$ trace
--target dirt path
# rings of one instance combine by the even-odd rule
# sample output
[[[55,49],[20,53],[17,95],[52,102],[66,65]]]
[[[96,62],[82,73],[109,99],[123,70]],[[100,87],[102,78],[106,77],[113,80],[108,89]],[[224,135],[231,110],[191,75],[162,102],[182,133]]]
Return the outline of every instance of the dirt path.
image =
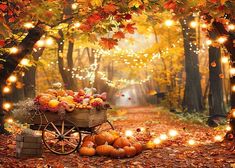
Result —
[[[174,129],[178,131],[179,135],[176,139],[169,139],[158,145],[156,149],[142,151],[143,153],[131,159],[113,159],[106,157],[90,157],[92,158],[80,157],[76,152],[67,156],[58,156],[46,151],[43,155],[43,158],[22,160],[14,158],[14,148],[10,149],[6,145],[11,144],[12,139],[8,137],[0,136],[0,168],[15,167],[35,167],[40,168],[49,166],[59,168],[67,167],[90,168],[100,168],[129,167],[137,168],[168,167],[166,168],[175,167],[184,168],[195,167],[209,167],[213,168],[220,167],[235,167],[235,152],[229,152],[225,143],[214,143],[214,135],[222,135],[224,132],[211,129],[211,128],[181,120],[173,114],[161,108],[145,107],[139,107],[137,108],[133,108],[125,109],[112,113],[111,118],[116,129],[123,132],[128,129],[132,130],[137,138],[144,143],[164,133],[167,133],[170,129]],[[190,146],[186,143],[191,139],[195,140],[196,145]],[[136,130],[143,127],[146,131],[138,133]]]

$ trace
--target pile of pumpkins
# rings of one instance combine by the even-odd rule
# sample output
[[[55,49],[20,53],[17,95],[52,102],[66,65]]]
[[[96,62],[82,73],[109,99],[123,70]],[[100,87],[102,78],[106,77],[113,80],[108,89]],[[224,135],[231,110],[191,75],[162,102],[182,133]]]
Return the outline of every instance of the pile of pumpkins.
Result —
[[[108,156],[114,158],[119,158],[133,157],[142,152],[143,148],[141,143],[140,143],[133,137],[128,137],[120,136],[118,132],[112,130],[112,131],[107,132],[107,131],[99,133],[100,134],[94,135],[87,135],[87,136],[83,138],[83,144],[82,144],[80,149],[79,150],[79,154],[82,156],[92,156],[96,155],[103,156]]]

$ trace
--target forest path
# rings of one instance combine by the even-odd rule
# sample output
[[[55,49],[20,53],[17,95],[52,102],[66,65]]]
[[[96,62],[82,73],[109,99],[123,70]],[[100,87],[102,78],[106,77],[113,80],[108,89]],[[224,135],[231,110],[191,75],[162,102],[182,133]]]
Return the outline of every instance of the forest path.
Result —
[[[167,134],[170,129],[174,129],[178,131],[179,135],[174,139],[168,139],[157,146],[157,148],[150,150],[146,150],[134,158],[126,159],[114,159],[107,157],[99,157],[97,156],[88,158],[86,157],[81,157],[76,153],[65,156],[58,156],[46,151],[43,155],[43,158],[22,160],[15,158],[14,148],[9,148],[9,146],[12,142],[13,138],[0,135],[0,168],[15,167],[33,167],[42,168],[48,166],[55,168],[71,167],[72,168],[78,167],[79,168],[103,168],[126,167],[140,168],[167,167],[167,168],[174,167],[184,168],[195,167],[209,167],[213,168],[220,167],[235,167],[235,152],[230,152],[227,148],[226,143],[214,143],[214,135],[223,135],[224,131],[215,130],[204,125],[190,122],[185,120],[175,115],[160,107],[134,107],[132,108],[126,108],[120,109],[111,113],[111,119],[115,127],[119,131],[132,130],[137,138],[144,143],[157,137],[164,133]],[[195,140],[196,145],[190,146],[187,142],[191,139]],[[143,128],[146,130],[142,132],[136,131],[137,128]]]

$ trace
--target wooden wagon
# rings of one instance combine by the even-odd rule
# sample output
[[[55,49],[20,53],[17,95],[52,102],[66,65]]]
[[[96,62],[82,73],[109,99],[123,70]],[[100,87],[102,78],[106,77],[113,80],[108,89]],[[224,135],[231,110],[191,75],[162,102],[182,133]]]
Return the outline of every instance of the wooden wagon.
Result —
[[[60,111],[58,113],[54,113],[49,111],[39,111],[41,110],[36,111],[30,122],[32,129],[42,130],[42,138],[45,145],[49,150],[56,154],[65,155],[69,154],[77,150],[81,143],[83,134],[95,134],[101,131],[104,131],[110,129],[114,129],[111,123],[107,119],[107,110],[105,109],[100,110],[94,109],[89,110],[87,109],[76,109],[72,112]]]

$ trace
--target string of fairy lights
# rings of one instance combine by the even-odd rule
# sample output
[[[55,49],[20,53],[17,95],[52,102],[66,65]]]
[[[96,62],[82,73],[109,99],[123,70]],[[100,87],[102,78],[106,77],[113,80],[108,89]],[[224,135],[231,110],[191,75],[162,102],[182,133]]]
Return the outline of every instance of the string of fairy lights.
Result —
[[[120,63],[124,62],[126,64],[132,64],[131,66],[140,68],[148,66],[148,63],[152,62],[156,59],[159,59],[164,52],[168,53],[168,49],[163,51],[151,54],[152,55],[148,54],[142,53],[144,57],[140,57],[140,54],[133,51],[129,50],[124,51],[117,47],[116,49],[111,51],[112,50],[106,50],[100,49],[96,51],[96,54],[106,56],[111,56],[116,54],[120,54],[119,55],[120,60],[115,60],[115,63]],[[75,69],[64,68],[64,70],[71,71],[72,77],[80,80],[84,80],[89,78],[90,82],[94,82],[95,74],[97,67],[97,62],[93,63],[90,67],[83,69],[81,67],[73,68]],[[126,85],[141,84],[149,80],[150,80],[151,76],[147,76],[147,78],[142,80],[135,80],[119,79],[115,81],[110,81],[104,72],[99,71],[98,73],[101,77],[101,79],[105,81],[109,86],[113,87],[117,87],[124,84]],[[221,45],[225,43],[228,37],[224,36],[221,36],[214,40],[208,39],[202,44],[202,48],[197,47],[195,51],[196,53],[203,52],[211,45],[217,44]],[[38,41],[35,46],[34,51],[38,51],[41,47],[47,47],[53,45],[54,41],[52,37],[47,37],[43,36],[43,38]],[[5,94],[11,93],[11,84],[17,83],[18,77],[15,71],[7,80],[7,84],[2,88],[2,92]],[[235,69],[234,65],[227,56],[223,56],[221,60],[222,63],[230,63],[230,77],[235,77]],[[201,23],[196,20],[190,22],[190,27],[196,29],[200,25],[201,28],[207,29],[208,25],[204,23]],[[16,54],[22,50],[16,46],[12,46],[14,47],[9,48],[9,53]],[[3,110],[9,111],[12,107],[12,103],[8,102],[3,102]],[[231,23],[227,22],[225,26],[228,31],[235,31],[235,25]],[[20,66],[30,66],[30,60],[26,58],[23,58],[20,63]],[[22,25],[27,29],[34,28],[34,22],[27,22]],[[163,23],[168,27],[174,26],[174,21],[169,19]],[[235,119],[235,109],[231,109],[231,117]],[[81,23],[76,22],[72,24],[75,27],[79,27]],[[231,87],[231,92],[235,92],[235,86],[234,83]],[[71,8],[75,9],[77,8],[77,4],[73,4]],[[145,58],[149,60],[147,62],[140,60],[140,58]],[[127,58],[134,58],[133,62],[129,62]],[[229,125],[226,129],[228,131],[232,130]],[[193,43],[190,43],[190,50],[192,50]],[[85,76],[80,75],[78,74],[86,72]],[[178,43],[183,40],[180,39],[176,42]],[[49,64],[54,64],[59,62],[52,62]],[[184,20],[185,25],[187,20]],[[171,45],[175,47],[175,44]],[[154,141],[158,143],[158,140]],[[193,141],[190,142],[193,144]]]

